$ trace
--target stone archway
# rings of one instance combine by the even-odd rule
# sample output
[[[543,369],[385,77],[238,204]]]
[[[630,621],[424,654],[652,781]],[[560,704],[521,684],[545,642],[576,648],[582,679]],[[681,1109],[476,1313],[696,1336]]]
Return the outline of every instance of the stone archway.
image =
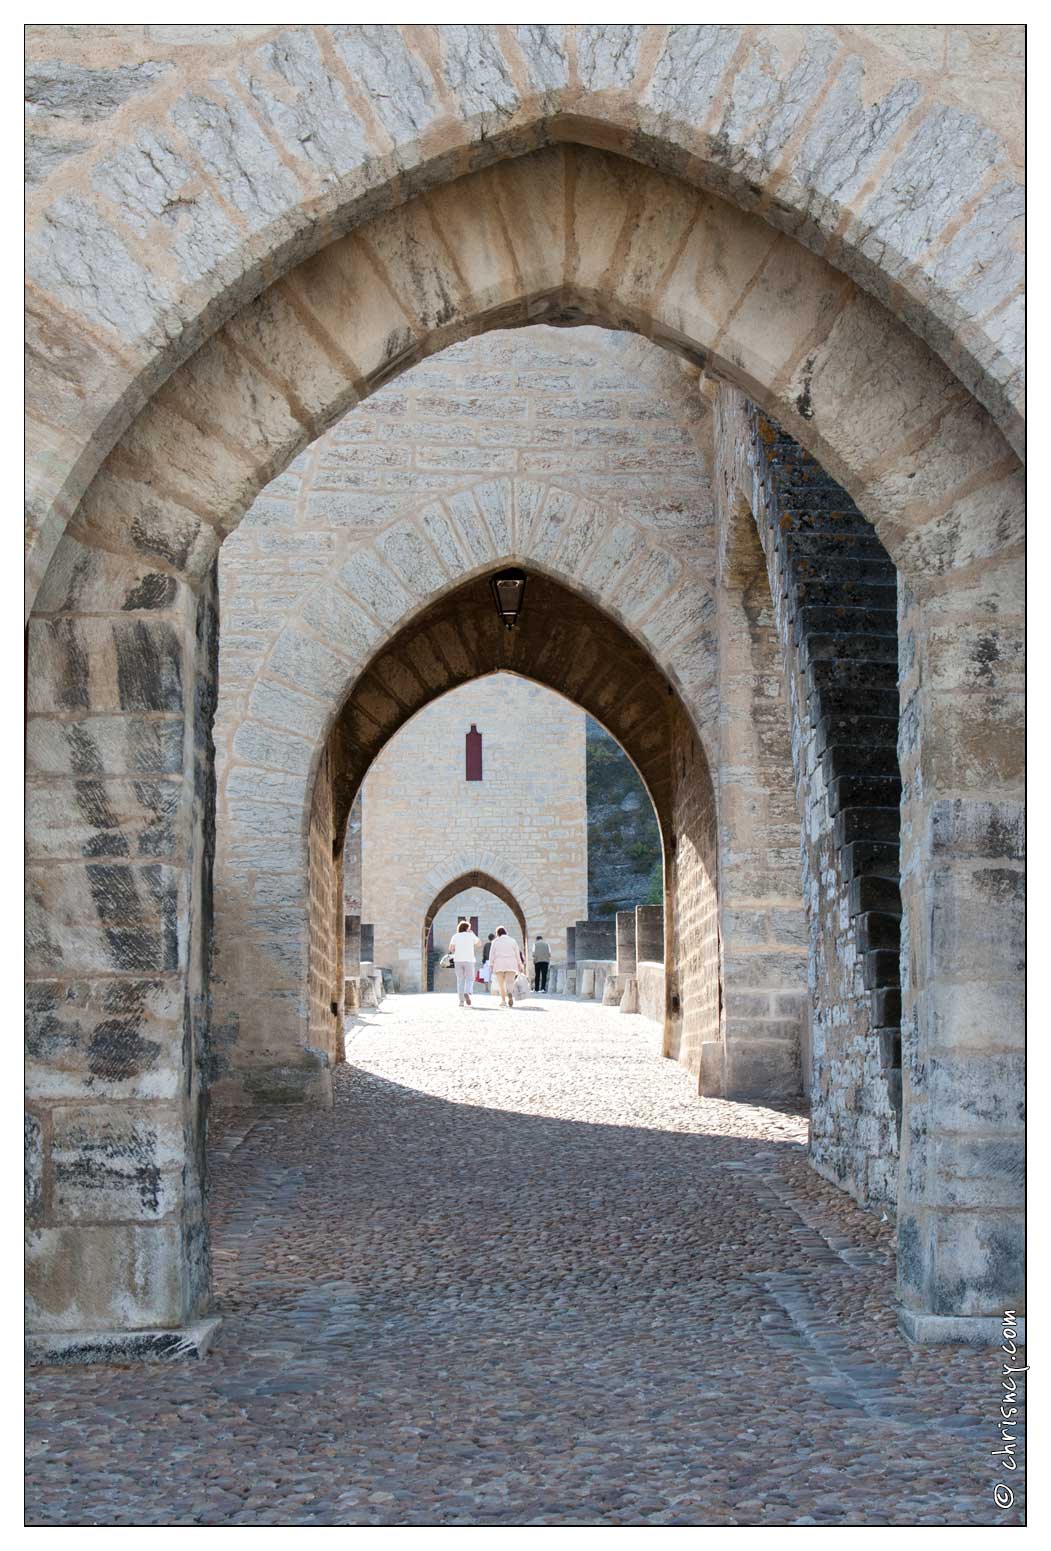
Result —
[[[521,935],[520,939],[525,949],[528,945],[528,916],[511,889],[485,871],[476,868],[463,870],[442,888],[424,911],[421,944],[422,965],[421,986],[425,989],[430,990],[427,968],[427,943],[431,926],[443,905],[467,890],[472,888],[483,889],[504,903],[513,914]]]
[[[204,1029],[202,934],[178,930],[206,914],[210,814],[208,733],[213,614],[207,582],[218,544],[263,482],[353,400],[462,332],[536,319],[612,321],[641,331],[737,382],[806,444],[855,498],[900,567],[902,637],[908,644],[903,851],[909,943],[905,1015],[915,1056],[904,1082],[912,1156],[902,1208],[905,1291],[917,1306],[944,1313],[959,1283],[953,1204],[943,1204],[936,1160],[957,1147],[952,1097],[930,1079],[931,1070],[1002,1070],[970,1013],[997,979],[1014,984],[1016,943],[988,944],[971,862],[1017,832],[1020,780],[1016,633],[1020,599],[1021,493],[1018,466],[990,420],[923,344],[822,260],[722,201],[603,153],[561,149],[525,156],[446,187],[331,245],[244,309],[166,382],[106,460],[53,562],[30,628],[30,744],[37,814],[49,815],[31,862],[30,972],[43,999],[80,1000],[84,1029],[112,1019],[124,997],[138,1028],[163,1003],[157,1031],[168,1049],[175,1027]],[[132,1311],[190,1309],[201,1299],[199,1272],[184,1275],[186,1245],[200,1237],[193,1181],[177,1206],[129,1230],[124,1212],[92,1225],[91,1239],[110,1260],[142,1263],[139,1240],[152,1244],[157,1284]],[[122,1125],[128,1148],[167,1155],[168,1136],[198,1133],[199,1073],[175,1106]],[[47,1280],[84,1232],[45,1208],[34,1250]],[[998,1285],[1002,1214],[985,1212],[967,1224],[986,1290]],[[102,792],[80,792],[86,758]],[[498,217],[509,207],[517,217],[506,237]],[[42,1315],[62,1325],[73,1304]]]
[[[999,28],[997,49],[945,27],[909,27],[907,41],[890,27],[532,26],[511,27],[291,27],[201,35],[190,49],[132,29],[108,46],[122,49],[124,85],[91,110],[91,49],[55,28],[30,29],[30,48],[45,66],[31,71],[30,98],[43,97],[65,50],[75,101],[89,97],[78,137],[32,138],[41,187],[30,203],[29,265],[34,356],[29,391],[33,468],[31,597],[82,494],[117,438],[160,384],[271,280],[355,225],[454,176],[557,141],[599,145],[728,198],[832,261],[918,332],[1020,446],[1020,253],[1003,247],[1003,225],[1020,221],[1021,126],[1015,116],[1024,34]]]
[[[551,575],[535,568],[530,575],[528,609],[514,632],[504,630],[493,608],[486,572],[457,585],[446,583],[412,620],[390,636],[350,688],[318,761],[310,806],[308,874],[314,896],[326,897],[340,868],[341,839],[356,793],[379,750],[417,710],[456,686],[501,670],[529,678],[570,699],[603,723],[635,765],[653,803],[664,844],[667,954],[665,1050],[700,1075],[707,1047],[721,1044],[720,950],[716,900],[718,865],[714,793],[706,755],[680,696],[650,654],[604,611]],[[282,1066],[316,1051],[320,1071],[337,1058],[338,1040],[328,968],[335,960],[327,912],[310,905],[310,1007],[306,1045],[300,1024],[286,1022],[283,1049],[267,1056]],[[754,1044],[738,1051],[730,1081],[741,1096],[761,1081],[773,1052]],[[794,1068],[785,1091],[796,1091]]]

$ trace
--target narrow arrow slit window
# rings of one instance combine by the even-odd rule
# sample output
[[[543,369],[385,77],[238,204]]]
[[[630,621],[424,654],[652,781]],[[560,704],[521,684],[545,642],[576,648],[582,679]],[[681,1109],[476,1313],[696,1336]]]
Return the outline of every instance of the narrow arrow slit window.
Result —
[[[466,781],[479,781],[483,779],[482,768],[482,736],[475,724],[471,724],[470,729],[466,735]]]

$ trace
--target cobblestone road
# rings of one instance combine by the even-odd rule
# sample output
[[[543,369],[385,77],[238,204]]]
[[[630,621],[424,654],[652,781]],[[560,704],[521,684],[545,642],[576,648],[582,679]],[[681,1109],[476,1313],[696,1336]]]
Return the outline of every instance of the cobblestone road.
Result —
[[[684,1070],[655,1056],[651,1023],[590,1004],[540,998],[508,1013],[433,996],[388,999],[353,1036],[331,1113],[258,1112],[213,1124],[213,1207],[216,1296],[225,1323],[206,1361],[161,1367],[36,1370],[30,1381],[28,1522],[35,1524],[397,1525],[1020,1523],[1019,1506],[1001,1514],[992,1504],[1001,1358],[993,1351],[909,1348],[895,1329],[892,1230],[817,1178],[804,1161],[805,1120],[795,1113],[698,1099]]]

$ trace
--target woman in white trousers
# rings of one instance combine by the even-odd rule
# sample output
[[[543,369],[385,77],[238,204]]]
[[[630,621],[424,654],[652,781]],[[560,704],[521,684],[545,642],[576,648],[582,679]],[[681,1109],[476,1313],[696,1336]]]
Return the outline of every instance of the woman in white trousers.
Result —
[[[469,922],[461,920],[455,933],[449,944],[449,951],[453,957],[459,1003],[460,1007],[471,1007],[471,992],[475,976],[475,952],[480,945],[480,940],[473,931]]]

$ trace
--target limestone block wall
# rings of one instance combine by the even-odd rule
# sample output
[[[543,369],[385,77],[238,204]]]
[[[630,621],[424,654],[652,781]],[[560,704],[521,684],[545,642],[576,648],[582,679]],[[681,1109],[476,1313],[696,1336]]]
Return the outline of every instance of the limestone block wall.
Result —
[[[565,951],[561,923],[587,910],[587,846],[584,712],[550,691],[508,674],[498,674],[455,689],[421,711],[390,740],[370,771],[362,792],[362,911],[375,925],[375,962],[394,968],[401,990],[421,990],[421,934],[425,914],[440,890],[462,874],[480,868],[504,884],[521,903],[531,932],[551,923],[553,953]],[[483,780],[465,780],[465,735],[473,723],[482,735]]]
[[[209,1039],[215,789],[211,726],[216,697],[217,601],[214,569],[197,595],[155,572],[122,578],[102,563],[72,574],[55,568],[31,635],[40,673],[28,683],[26,1112],[27,1232],[26,1298],[29,1328],[45,1332],[178,1326],[207,1308],[210,1274],[204,1199],[205,1112],[215,1053]],[[91,597],[91,624],[77,628],[70,607]],[[95,714],[79,722],[69,714],[90,704]],[[60,799],[71,787],[76,801],[66,813]],[[66,945],[55,955],[55,931]]]
[[[672,728],[672,763],[675,795],[672,837],[665,860],[666,887],[665,918],[674,947],[664,955],[667,968],[665,1054],[674,1057],[697,1075],[703,1092],[706,1074],[702,1066],[702,1051],[720,1038],[721,976],[718,897],[718,839],[714,788],[703,767],[703,753],[684,724],[677,719]]]
[[[800,823],[796,799],[784,656],[777,629],[764,554],[751,511],[739,498],[738,485],[726,466],[744,453],[743,426],[726,415],[722,392],[716,422],[717,489],[720,508],[719,587],[720,687],[720,757],[718,769],[721,846],[720,918],[723,941],[724,1005],[722,1011],[724,1052],[712,1051],[713,1064],[722,1058],[726,1092],[761,1094],[793,1081],[809,1092],[809,1004],[807,973],[808,938],[800,869]],[[730,1070],[729,1051],[733,1050],[735,1070]]]

